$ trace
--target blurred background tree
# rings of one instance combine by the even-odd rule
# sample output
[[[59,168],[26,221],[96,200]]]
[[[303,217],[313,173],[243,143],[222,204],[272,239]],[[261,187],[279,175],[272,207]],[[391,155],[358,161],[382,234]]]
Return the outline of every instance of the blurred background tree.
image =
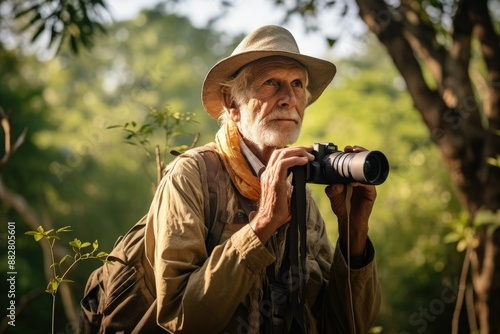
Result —
[[[308,110],[300,143],[333,141],[340,146],[353,143],[384,151],[392,164],[389,180],[380,187],[370,233],[377,247],[380,275],[384,291],[382,311],[373,331],[392,333],[449,332],[459,289],[459,277],[464,254],[456,252],[454,244],[444,244],[445,236],[455,232],[463,241],[478,208],[485,203],[487,209],[495,211],[495,178],[498,174],[495,159],[498,149],[495,138],[484,127],[496,128],[494,108],[482,108],[468,100],[449,106],[449,96],[493,103],[498,81],[495,77],[495,58],[483,67],[478,42],[468,53],[472,29],[459,36],[450,33],[454,15],[470,2],[403,2],[393,8],[380,1],[371,1],[380,7],[360,11],[378,35],[381,45],[372,37],[357,36],[365,46],[345,60],[333,59],[340,70],[333,84],[319,101]],[[1,175],[6,187],[23,196],[36,211],[44,224],[59,227],[70,225],[87,241],[98,237],[102,250],[110,250],[115,240],[147,211],[152,194],[147,173],[154,173],[154,167],[136,147],[123,144],[123,134],[110,126],[133,122],[140,124],[152,109],[196,113],[197,123],[185,128],[189,135],[178,137],[174,145],[191,144],[195,132],[201,132],[200,143],[211,141],[218,126],[202,109],[199,97],[201,83],[210,66],[228,53],[241,38],[211,30],[193,28],[188,19],[169,14],[161,4],[154,10],[142,12],[133,19],[104,26],[108,32],[91,41],[98,28],[88,30],[85,25],[102,24],[101,17],[93,12],[106,7],[102,2],[67,2],[77,7],[69,10],[65,1],[26,1],[18,8],[9,1],[0,3],[0,30],[9,32],[0,53],[2,76],[0,84],[0,106],[10,112],[14,137],[28,127],[26,142]],[[50,328],[49,298],[39,297],[45,285],[42,260],[31,240],[20,237],[28,227],[23,225],[24,219],[2,198],[1,209],[2,221],[17,221],[17,252],[19,312],[15,328],[2,327],[11,332],[31,332],[35,329]],[[396,72],[407,64],[422,65],[427,63],[414,57],[430,45],[435,46],[440,57],[469,56],[474,81],[482,84],[470,95],[456,94],[456,77],[444,83],[436,79],[434,67],[418,69],[409,76]],[[328,1],[288,2],[269,0],[277,5],[286,20],[298,13],[312,33],[320,34],[324,17],[351,18],[358,8],[350,3]],[[33,39],[58,50],[58,57],[28,56],[23,52]],[[490,240],[475,250],[479,260],[486,245],[498,253],[498,231],[489,235],[483,227],[477,235]],[[91,268],[82,266],[74,279],[75,307]],[[321,187],[313,185],[313,191],[327,220],[333,221]],[[460,328],[476,328],[475,312],[462,312]],[[72,332],[71,316],[60,307],[58,316],[69,321],[59,321],[59,331]],[[420,29],[434,31],[433,43],[420,45],[416,34]],[[457,181],[470,182],[477,193],[470,207],[462,184]],[[416,99],[425,91],[437,100],[420,110]],[[488,319],[481,322],[481,330],[495,329],[494,313],[481,311]],[[492,307],[499,294],[491,289],[481,301]],[[407,46],[395,52],[379,47],[388,41]],[[497,257],[485,259],[487,267],[499,271]],[[419,74],[421,91],[407,95]],[[325,35],[325,40],[334,46],[340,35]],[[465,175],[467,164],[458,163],[463,159],[477,163]],[[15,35],[15,26],[30,27],[24,34]],[[489,171],[490,182],[480,178],[480,170]],[[79,41],[78,29],[87,31],[86,41]],[[2,224],[2,247],[5,247],[6,226]],[[66,9],[53,16],[47,15],[56,7]],[[465,48],[453,53],[454,40]],[[335,228],[331,223],[330,237],[335,240]],[[24,39],[28,36],[25,46],[12,42]],[[52,27],[56,27],[57,38],[51,38]],[[481,118],[481,129],[472,119]],[[413,109],[427,113],[420,117]],[[1,268],[6,272],[3,258]]]

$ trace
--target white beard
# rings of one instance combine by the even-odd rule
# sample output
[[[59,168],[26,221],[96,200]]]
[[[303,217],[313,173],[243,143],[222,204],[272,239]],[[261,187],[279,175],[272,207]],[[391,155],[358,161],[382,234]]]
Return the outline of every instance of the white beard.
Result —
[[[296,111],[277,109],[273,110],[261,123],[257,123],[255,119],[251,119],[249,116],[251,112],[246,109],[245,105],[240,112],[240,117],[239,128],[240,132],[244,138],[260,146],[263,145],[270,147],[282,148],[290,144],[295,143],[299,136],[302,124],[302,120]],[[272,122],[273,119],[279,118],[285,114],[287,118],[295,120],[298,123],[289,123],[288,129],[284,129],[282,123]]]

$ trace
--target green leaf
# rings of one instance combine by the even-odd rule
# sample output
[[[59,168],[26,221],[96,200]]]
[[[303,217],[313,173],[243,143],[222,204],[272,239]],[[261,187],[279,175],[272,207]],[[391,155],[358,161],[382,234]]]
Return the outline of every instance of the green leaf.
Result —
[[[463,251],[467,248],[468,242],[464,239],[460,240],[457,244],[457,248],[456,246],[458,252],[462,252]]]
[[[51,31],[50,42],[49,40],[48,48],[51,48],[53,44],[60,35],[60,34],[56,29],[56,28],[55,24],[52,24]]]
[[[34,35],[33,35],[31,39],[31,43],[35,42],[43,31],[45,30],[45,24],[42,23],[38,28]]]
[[[82,244],[80,240],[76,238],[73,241],[69,242],[69,245],[75,248],[80,249]]]
[[[99,245],[98,242],[98,240],[95,240],[92,245],[93,247],[93,251],[97,250]]]
[[[106,252],[100,252],[95,256],[98,258],[104,258],[108,256],[109,254]]]
[[[77,40],[74,35],[70,35],[69,38],[70,38],[70,42],[71,50],[74,52],[72,53],[78,54],[79,49],[78,48]]]
[[[50,280],[48,284],[45,291],[51,294],[55,294],[58,288],[59,284],[59,282],[57,280],[53,279]]]
[[[26,235],[30,235],[34,237],[34,240],[38,242],[39,241],[44,237],[44,234],[36,231],[29,231],[25,232]]]
[[[61,282],[59,283],[74,283],[74,281],[72,280],[67,279],[63,279],[59,281]]]
[[[493,166],[500,167],[500,156],[498,155],[495,157],[487,157],[486,159],[486,163],[491,165]]]
[[[329,46],[329,47],[333,47],[334,45],[337,41],[337,39],[331,38],[327,38],[327,42]]]
[[[42,13],[37,12],[32,18],[29,23],[28,26],[29,27],[33,25],[37,22],[42,19],[41,14]]]
[[[89,242],[85,242],[81,244],[80,248],[85,248],[90,246],[92,244]]]
[[[71,226],[66,226],[61,228],[60,228],[55,232],[57,233],[66,232],[70,232],[74,230],[71,230]]]
[[[444,243],[452,243],[456,242],[462,238],[462,235],[459,234],[455,232],[451,232],[446,235],[445,235],[443,239]]]
[[[71,256],[67,254],[66,256],[65,254],[64,258],[63,256],[59,262],[59,266],[60,265],[69,257]]]
[[[477,213],[474,220],[475,225],[479,227],[479,226],[486,225],[495,225],[500,226],[500,210],[496,212],[494,212],[490,210],[482,210]]]
[[[37,4],[33,6],[23,10],[19,11],[14,10],[16,19],[32,11],[34,11],[38,12],[40,5],[41,4]]]

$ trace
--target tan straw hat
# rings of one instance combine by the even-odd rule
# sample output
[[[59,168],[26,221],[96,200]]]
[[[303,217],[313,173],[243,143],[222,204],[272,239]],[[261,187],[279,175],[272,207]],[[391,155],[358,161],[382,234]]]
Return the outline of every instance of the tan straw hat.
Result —
[[[328,61],[301,54],[294,38],[289,31],[279,26],[269,25],[257,29],[246,37],[241,42],[229,57],[223,59],[211,68],[204,81],[202,89],[202,102],[205,109],[213,118],[217,119],[223,109],[224,101],[222,91],[221,82],[229,79],[240,69],[251,62],[265,57],[274,56],[285,56],[296,60],[302,64],[307,70],[309,78],[309,83],[308,88],[311,94],[311,98],[308,103],[311,104],[317,99],[332,80],[336,72],[336,68],[334,64]]]

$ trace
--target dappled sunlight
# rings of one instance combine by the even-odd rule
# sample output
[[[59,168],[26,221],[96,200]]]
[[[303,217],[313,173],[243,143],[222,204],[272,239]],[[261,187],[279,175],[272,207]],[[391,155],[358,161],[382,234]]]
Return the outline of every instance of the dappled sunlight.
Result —
[[[155,187],[156,168],[154,148],[158,145],[167,164],[174,157],[165,146],[167,134],[162,132],[140,137],[152,129],[151,115],[156,111],[167,112],[176,120],[188,121],[185,126],[167,135],[176,138],[169,142],[170,147],[189,147],[199,132],[198,146],[213,141],[218,125],[202,108],[200,90],[204,76],[217,59],[227,56],[232,35],[193,27],[188,19],[144,10],[132,20],[110,24],[107,35],[100,36],[91,52],[85,50],[76,56],[63,49],[56,58],[47,59],[4,51],[0,94],[12,113],[13,133],[16,137],[27,126],[28,135],[18,157],[9,164],[4,182],[23,195],[41,214],[44,222],[55,227],[70,225],[85,239],[98,237],[103,249],[110,250],[119,235],[123,234],[148,210]],[[376,188],[378,196],[371,218],[369,235],[375,246],[383,297],[382,309],[373,332],[400,333],[404,330],[425,331],[432,326],[447,328],[458,292],[459,273],[464,257],[464,251],[470,244],[477,245],[470,218],[462,212],[457,194],[442,156],[430,136],[443,132],[430,133],[407,92],[408,86],[382,48],[369,37],[344,46],[348,59],[332,59],[338,70],[336,77],[320,98],[306,110],[298,145],[311,145],[318,142],[334,142],[341,150],[347,145],[358,145],[383,152],[389,160],[390,170],[388,179]],[[324,191],[325,185],[308,184],[324,218],[329,239],[335,244],[338,236],[337,222]],[[34,264],[20,258],[25,275],[20,286],[23,292],[31,291],[40,279],[36,274],[43,259],[37,258]],[[47,317],[42,301],[27,306],[26,313],[38,323]],[[461,113],[449,113],[441,122],[470,121],[466,110]],[[19,254],[31,259],[34,250],[20,241]],[[500,157],[492,153],[485,158],[489,166],[500,166]],[[424,69],[423,74],[431,89],[436,87],[429,70]],[[75,281],[84,281],[90,269],[84,267],[82,272],[74,277]],[[12,214],[4,204],[2,211],[3,217]],[[475,80],[485,80],[480,72]]]

